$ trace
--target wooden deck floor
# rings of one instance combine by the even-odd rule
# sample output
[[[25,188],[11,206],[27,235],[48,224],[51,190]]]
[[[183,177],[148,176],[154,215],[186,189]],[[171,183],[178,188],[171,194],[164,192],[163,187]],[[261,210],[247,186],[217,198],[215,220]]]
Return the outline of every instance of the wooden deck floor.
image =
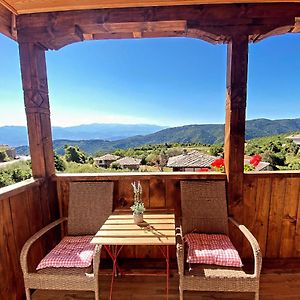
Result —
[[[288,260],[290,261],[266,261],[261,278],[260,300],[300,300],[300,261]],[[129,276],[115,280],[113,299],[122,300],[143,300],[166,299],[165,294],[165,282],[163,277],[145,277]],[[35,292],[33,296],[33,300],[90,300],[94,299],[94,294],[90,292],[51,291],[40,291]],[[185,300],[198,300],[237,299],[246,300],[254,299],[253,294],[221,293],[211,293],[185,292],[184,297]],[[170,289],[169,300],[178,300],[178,278],[175,269],[170,280]],[[101,275],[101,300],[105,300],[109,299],[110,276],[106,275]]]

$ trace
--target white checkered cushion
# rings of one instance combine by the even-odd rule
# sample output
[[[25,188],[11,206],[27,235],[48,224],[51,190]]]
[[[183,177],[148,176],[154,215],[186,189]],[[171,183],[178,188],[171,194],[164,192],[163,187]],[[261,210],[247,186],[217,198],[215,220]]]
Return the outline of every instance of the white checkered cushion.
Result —
[[[45,256],[41,261],[37,267],[37,270],[50,267],[59,268],[65,267],[66,268],[70,268],[74,267],[85,268],[90,266],[92,262],[94,248],[95,246],[90,243],[93,237],[94,236],[67,236],[62,239],[60,243]]]
[[[231,242],[228,236],[221,234],[207,234],[189,233],[184,236],[184,239],[188,246],[188,252],[187,261],[188,263],[209,264],[232,267],[242,267],[243,265],[239,255],[237,251]]]

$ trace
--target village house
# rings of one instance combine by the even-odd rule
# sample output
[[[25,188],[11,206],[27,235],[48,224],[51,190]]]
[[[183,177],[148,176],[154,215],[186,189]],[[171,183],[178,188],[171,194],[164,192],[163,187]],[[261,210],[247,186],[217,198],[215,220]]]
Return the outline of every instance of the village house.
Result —
[[[197,171],[211,169],[211,165],[218,157],[213,156],[202,153],[196,150],[189,152],[184,152],[183,154],[169,158],[167,166],[173,169],[173,171],[184,171],[182,172]],[[260,161],[253,171],[265,171],[270,170],[270,163]],[[250,165],[250,158],[244,158],[244,165]]]
[[[138,159],[130,157],[124,157],[115,161],[116,164],[120,165],[121,168],[125,169],[134,170],[138,170],[141,162],[141,159]]]
[[[288,139],[292,139],[294,143],[299,144],[300,146],[300,134],[295,134],[297,135],[292,135],[287,137]]]
[[[169,158],[167,165],[167,167],[172,168],[174,172],[175,171],[198,171],[204,168],[210,168],[211,164],[217,157],[202,153],[196,150],[194,150],[190,152],[184,152],[183,154]]]
[[[98,167],[109,168],[112,163],[120,158],[119,156],[111,154],[106,154],[102,156],[94,158],[94,161],[95,163]]]

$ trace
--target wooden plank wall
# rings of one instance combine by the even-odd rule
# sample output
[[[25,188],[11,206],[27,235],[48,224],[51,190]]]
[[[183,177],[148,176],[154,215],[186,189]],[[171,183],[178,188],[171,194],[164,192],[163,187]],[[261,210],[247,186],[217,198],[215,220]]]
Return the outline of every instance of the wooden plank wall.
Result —
[[[56,213],[57,199],[52,197],[54,203],[47,203],[42,195],[47,183],[31,179],[6,188],[0,189],[0,278],[0,299],[23,299],[24,293],[23,277],[19,261],[20,254],[22,247],[28,238],[56,218],[58,214]],[[36,243],[30,252],[29,261],[29,265],[34,268],[47,251],[54,241],[54,235],[51,235],[49,239],[51,242],[47,244],[43,241]]]
[[[300,257],[300,172],[290,173],[275,173],[267,173],[245,174],[244,185],[244,218],[245,224],[251,231],[255,235],[258,240],[264,257],[273,258]],[[251,256],[251,250],[246,242],[243,244],[243,256],[247,257]]]
[[[258,240],[264,257],[276,258],[295,257],[300,257],[300,173],[272,172],[265,172],[263,173],[249,173],[244,175],[244,203],[242,211],[244,215],[244,223],[255,236]],[[214,179],[225,180],[224,174],[215,175],[211,177],[204,175],[194,175],[182,173],[179,175],[171,174],[173,175],[135,175],[134,177],[125,174],[117,176],[73,176],[75,175],[57,177],[59,198],[62,214],[67,217],[68,200],[69,194],[69,182],[74,181],[91,181],[112,180],[115,182],[114,189],[114,208],[128,208],[132,202],[132,189],[130,183],[134,180],[140,180],[143,188],[143,200],[147,208],[173,208],[178,216],[180,216],[181,205],[180,202],[180,180],[201,180]],[[123,256],[130,257],[154,257],[161,254],[151,249],[138,249],[134,247],[128,247],[123,252]],[[245,239],[240,249],[243,257],[252,257],[252,250]],[[239,240],[235,230],[233,238]]]

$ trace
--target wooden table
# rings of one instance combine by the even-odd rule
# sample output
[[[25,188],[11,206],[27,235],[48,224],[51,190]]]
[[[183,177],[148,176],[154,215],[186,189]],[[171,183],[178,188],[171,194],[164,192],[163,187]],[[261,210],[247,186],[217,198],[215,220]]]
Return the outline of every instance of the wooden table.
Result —
[[[174,213],[156,213],[153,211],[150,213],[144,213],[144,222],[138,225],[134,224],[132,214],[128,213],[115,213],[110,216],[91,241],[91,243],[96,244],[103,245],[112,259],[113,263],[112,278],[111,282],[110,299],[112,300],[113,285],[116,272],[119,270],[122,276],[126,274],[120,269],[117,263],[117,258],[123,246],[128,245],[138,245],[159,246],[166,260],[166,295],[168,300],[169,280],[169,245],[176,245],[175,232],[175,217]],[[152,275],[157,276],[157,274],[152,274],[148,273],[144,275]]]

